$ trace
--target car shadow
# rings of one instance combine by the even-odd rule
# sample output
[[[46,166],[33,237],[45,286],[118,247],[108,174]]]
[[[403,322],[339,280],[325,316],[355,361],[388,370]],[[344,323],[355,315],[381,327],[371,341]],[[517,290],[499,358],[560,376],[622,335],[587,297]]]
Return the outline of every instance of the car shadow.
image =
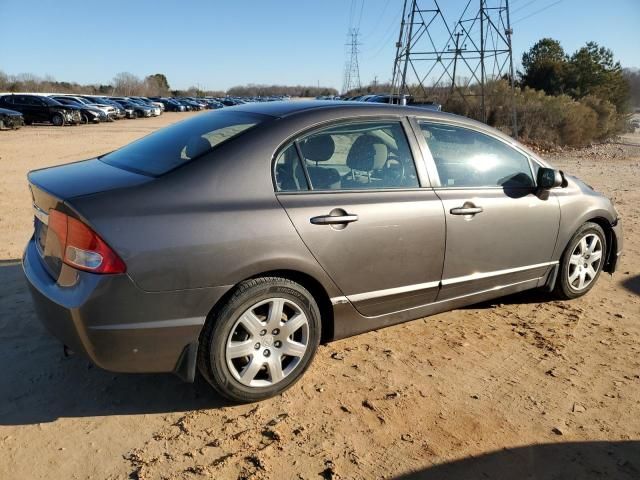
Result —
[[[628,278],[621,283],[623,287],[635,294],[640,296],[640,275],[636,275],[629,278]]]
[[[573,479],[606,479],[628,480],[640,478],[640,441],[596,441],[592,442],[573,442],[541,444],[506,449],[438,465],[393,478],[397,480],[467,480],[483,479],[516,480],[531,479],[540,480]]]
[[[76,417],[179,412],[205,408],[217,408],[228,405],[199,376],[194,384],[184,383],[172,374],[115,374],[101,370],[77,354],[65,359],[61,343],[51,336],[37,319],[23,275],[20,260],[0,261],[0,371],[0,425],[34,424],[53,421],[62,417]]]

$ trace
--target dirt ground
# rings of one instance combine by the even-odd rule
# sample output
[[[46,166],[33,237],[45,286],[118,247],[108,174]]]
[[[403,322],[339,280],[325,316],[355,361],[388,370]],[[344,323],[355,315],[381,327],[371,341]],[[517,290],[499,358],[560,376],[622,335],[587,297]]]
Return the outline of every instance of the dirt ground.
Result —
[[[412,322],[323,346],[305,377],[284,395],[258,404],[234,406],[221,401],[200,381],[190,386],[169,375],[120,375],[103,372],[78,356],[64,359],[61,347],[37,321],[21,273],[19,258],[32,229],[32,213],[25,175],[31,169],[87,158],[110,150],[189,114],[167,114],[159,118],[70,128],[36,127],[0,133],[0,454],[0,479],[118,479],[135,478],[376,479],[571,478],[638,479],[640,470],[640,147],[608,145],[553,155],[553,163],[614,198],[625,227],[625,254],[615,276],[603,275],[588,296],[569,302],[551,301],[545,293],[530,292]],[[640,143],[640,137],[631,135],[624,141]]]

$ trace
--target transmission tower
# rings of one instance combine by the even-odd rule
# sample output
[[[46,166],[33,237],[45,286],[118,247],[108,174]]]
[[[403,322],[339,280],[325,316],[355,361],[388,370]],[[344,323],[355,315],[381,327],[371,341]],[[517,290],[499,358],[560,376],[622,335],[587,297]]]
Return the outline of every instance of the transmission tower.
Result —
[[[437,0],[404,0],[403,11],[392,77],[392,98],[397,100],[411,92],[415,100],[445,102],[457,96],[472,110],[472,115],[485,122],[492,95],[488,84],[496,79],[507,78],[510,83],[511,119],[514,137],[517,133],[517,122],[515,110],[515,89],[511,41],[512,33],[509,15],[509,0],[468,0],[461,14],[448,22]],[[478,108],[472,108],[470,97],[479,97]]]
[[[348,34],[348,41],[345,45],[347,48],[347,61],[345,65],[342,93],[345,93],[353,89],[361,89],[361,85],[358,60],[359,49],[360,43],[358,39],[359,35],[359,30],[355,28],[351,28]]]

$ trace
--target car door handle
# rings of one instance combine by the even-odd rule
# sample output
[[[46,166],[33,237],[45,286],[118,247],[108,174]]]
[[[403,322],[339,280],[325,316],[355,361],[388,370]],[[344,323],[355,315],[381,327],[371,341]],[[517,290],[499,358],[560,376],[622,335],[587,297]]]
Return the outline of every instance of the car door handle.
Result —
[[[353,222],[358,221],[359,217],[355,214],[346,214],[342,215],[325,215],[313,217],[310,220],[311,223],[317,225],[324,225],[345,224]]]
[[[484,212],[482,207],[474,206],[473,207],[469,206],[469,207],[464,206],[462,207],[451,208],[450,213],[453,215],[473,215]]]

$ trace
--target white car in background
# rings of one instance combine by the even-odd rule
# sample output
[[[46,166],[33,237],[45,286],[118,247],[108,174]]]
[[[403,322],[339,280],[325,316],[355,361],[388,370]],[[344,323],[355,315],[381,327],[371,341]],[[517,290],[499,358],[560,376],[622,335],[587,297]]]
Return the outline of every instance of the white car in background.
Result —
[[[117,110],[112,106],[101,103],[98,103],[81,96],[63,95],[70,98],[77,102],[81,103],[94,108],[97,108],[102,111],[107,115],[110,120],[113,120],[117,115]]]

